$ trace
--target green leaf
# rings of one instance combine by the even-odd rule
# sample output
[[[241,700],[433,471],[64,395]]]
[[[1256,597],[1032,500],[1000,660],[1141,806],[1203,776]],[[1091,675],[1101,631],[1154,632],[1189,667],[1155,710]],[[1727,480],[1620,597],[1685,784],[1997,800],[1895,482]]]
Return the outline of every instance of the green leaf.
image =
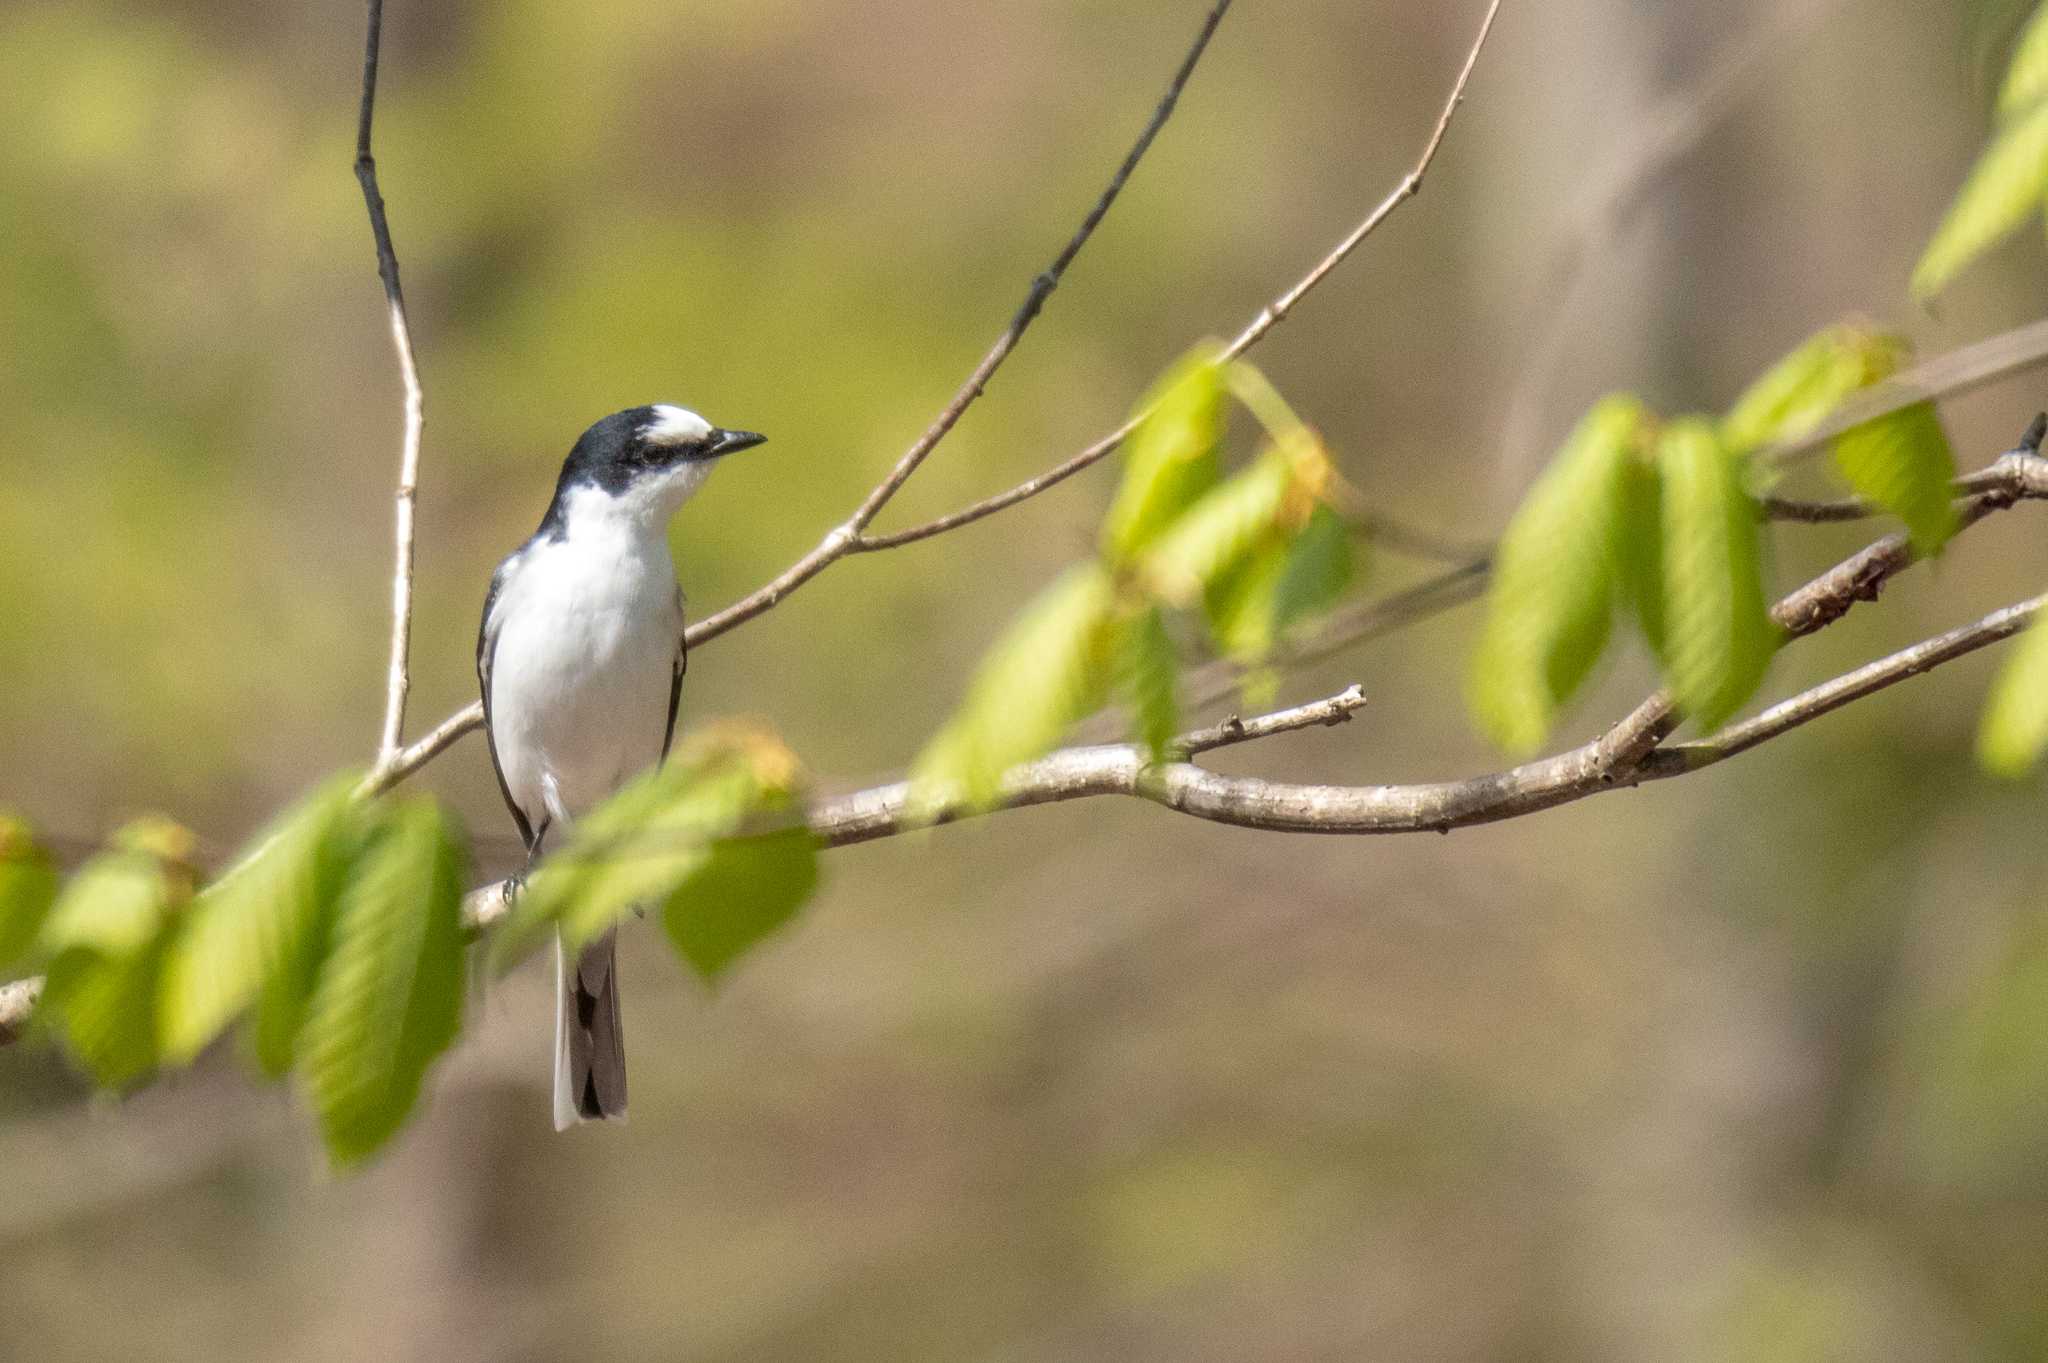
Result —
[[[2048,4],[2038,8],[2022,30],[2015,46],[2015,52],[2000,94],[1999,109],[2002,118],[2010,119],[2024,112],[2048,96]]]
[[[1102,540],[1105,554],[1113,562],[1127,562],[1215,483],[1218,477],[1217,450],[1223,434],[1226,414],[1220,351],[1211,343],[1198,348],[1174,365],[1139,405],[1141,420],[1123,447],[1124,476],[1104,524]]]
[[[1668,426],[1659,447],[1662,487],[1666,646],[1663,659],[1667,681],[1682,709],[1707,730],[1719,726],[1753,694],[1778,643],[1778,631],[1769,617],[1763,591],[1757,508],[1743,487],[1741,467],[1705,422],[1687,419]]]
[[[166,935],[175,915],[190,894],[190,835],[163,820],[142,820],[117,833],[114,848],[88,862],[62,890],[40,934],[49,960],[39,1014],[52,1022],[68,1050],[102,1087],[127,1088],[144,1078],[157,1064],[156,997]]]
[[[1203,611],[1217,649],[1226,657],[1241,664],[1253,664],[1268,657],[1279,637],[1278,592],[1286,574],[1289,547],[1276,531],[1235,564],[1208,583],[1203,595]]]
[[[678,953],[708,980],[715,980],[738,958],[791,919],[815,889],[818,877],[816,839],[807,828],[799,827],[763,835],[729,839],[713,844],[669,896],[661,918],[668,938]]]
[[[1156,760],[1164,759],[1179,728],[1178,675],[1179,659],[1160,607],[1149,604],[1121,621],[1116,635],[1116,694],[1129,711],[1132,737]]]
[[[35,946],[44,923],[57,896],[62,879],[49,855],[35,842],[25,822],[0,813],[0,970],[25,960]]]
[[[1189,606],[1207,589],[1272,538],[1290,499],[1295,477],[1293,462],[1275,446],[1203,497],[1154,542],[1144,561],[1144,573],[1155,594],[1176,605]]]
[[[1642,437],[1647,415],[1633,397],[1604,398],[1582,421],[1514,514],[1500,542],[1482,633],[1467,675],[1467,700],[1476,721],[1495,742],[1511,752],[1531,752],[1544,742],[1562,705],[1581,684],[1602,652],[1610,629],[1615,585],[1613,546],[1622,509],[1623,474]]]
[[[336,777],[277,818],[226,875],[200,893],[167,948],[159,1002],[163,1057],[173,1063],[188,1063],[277,977],[293,1017],[301,1017],[316,976],[320,947],[358,835],[352,800],[357,776]],[[266,1071],[276,1076],[289,1068],[293,1024],[273,1016],[257,1049]]]
[[[1319,502],[1288,549],[1286,569],[1275,589],[1276,632],[1283,634],[1302,619],[1321,613],[1335,604],[1352,582],[1355,566],[1354,540],[1349,528],[1330,506]]]
[[[635,909],[664,903],[718,853],[722,840],[732,837],[755,815],[798,818],[801,772],[794,755],[771,733],[743,725],[726,725],[691,735],[662,767],[639,779],[575,824],[567,842],[543,861],[492,936],[492,968],[504,970],[557,930],[569,951],[578,950]]]
[[[1621,480],[1619,510],[1614,523],[1613,558],[1618,590],[1653,654],[1661,659],[1665,651],[1662,501],[1661,475],[1655,462],[1633,456],[1626,461]]]
[[[2041,206],[2044,189],[2048,189],[2048,102],[2041,102],[2001,131],[1978,162],[1913,272],[1912,293],[1923,299],[1934,295],[1992,244],[2028,219]]]
[[[2026,775],[2038,762],[2048,743],[2048,623],[2048,616],[2038,616],[2020,638],[2019,642],[1994,681],[1978,733],[1977,750],[1981,764],[1993,774],[2015,778]]]
[[[912,780],[928,818],[957,798],[982,808],[995,801],[1003,773],[1050,750],[1072,724],[1099,706],[1110,681],[1111,583],[1101,568],[1091,564],[1072,567],[1031,602],[984,658],[958,711],[915,761]]]
[[[460,912],[466,855],[453,828],[433,801],[419,798],[390,806],[343,888],[335,911],[329,947],[300,1040],[300,1076],[319,1121],[330,1158],[337,1167],[359,1163],[383,1145],[412,1111],[427,1067],[453,1042],[459,1028],[465,980]]]
[[[1927,556],[1938,552],[1957,526],[1951,485],[1956,473],[1955,459],[1933,403],[1927,401],[1861,424],[1844,433],[1835,443],[1834,456],[1838,469],[1854,490],[1903,520],[1916,553]]]
[[[1769,444],[1799,439],[1813,430],[1852,393],[1889,377],[1897,370],[1905,352],[1904,342],[1895,337],[1845,323],[1827,328],[1806,341],[1758,378],[1741,396],[1721,425],[1721,440],[1732,453],[1744,454]]]

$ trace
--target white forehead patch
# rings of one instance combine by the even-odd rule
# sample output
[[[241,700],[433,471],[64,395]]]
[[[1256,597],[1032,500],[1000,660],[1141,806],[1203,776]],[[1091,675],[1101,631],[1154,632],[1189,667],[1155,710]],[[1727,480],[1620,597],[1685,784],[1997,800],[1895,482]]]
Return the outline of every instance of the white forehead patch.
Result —
[[[654,419],[642,431],[643,439],[654,445],[676,445],[696,443],[706,437],[712,429],[711,425],[696,413],[677,406],[663,404],[653,406]]]

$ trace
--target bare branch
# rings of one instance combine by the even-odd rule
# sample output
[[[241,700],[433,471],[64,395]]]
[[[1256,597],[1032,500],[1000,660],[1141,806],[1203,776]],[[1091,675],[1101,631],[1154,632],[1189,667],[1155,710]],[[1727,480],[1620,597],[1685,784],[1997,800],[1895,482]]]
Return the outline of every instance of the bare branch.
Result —
[[[1396,210],[1419,191],[1465,96],[1469,81],[1499,13],[1503,0],[1493,0],[1421,155],[1412,170],[1362,222],[1295,283],[1264,308],[1225,349],[1226,358],[1237,358],[1257,344],[1315,287],[1348,258]],[[946,515],[900,531],[863,537],[857,547],[863,551],[883,550],[927,539],[985,518],[1051,488],[1103,459],[1134,431],[1143,417],[1141,413],[1062,463],[1011,488]]]
[[[963,416],[1014,349],[1069,266],[1096,229],[1175,108],[1181,93],[1233,0],[1216,0],[1154,113],[1096,203],[1051,265],[1033,280],[1023,304],[946,406],[846,520],[830,530],[818,544],[763,587],[687,629],[687,643],[692,649],[766,611],[840,558],[871,547],[862,540],[862,532]]]
[[[423,425],[423,397],[395,253],[372,154],[372,135],[381,35],[382,0],[368,0],[366,39],[355,165],[372,230],[379,271],[387,303],[389,326],[405,392],[403,445],[395,499],[395,558],[392,586],[392,617],[386,703],[379,746],[378,766],[381,771],[399,757],[409,683],[409,659],[415,555],[414,517]]]

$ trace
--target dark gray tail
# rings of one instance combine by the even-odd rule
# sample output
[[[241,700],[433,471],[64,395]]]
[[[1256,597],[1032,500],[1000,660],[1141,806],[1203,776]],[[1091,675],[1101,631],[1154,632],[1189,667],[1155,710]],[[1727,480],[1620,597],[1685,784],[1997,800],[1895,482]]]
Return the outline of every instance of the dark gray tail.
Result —
[[[558,1005],[554,1070],[554,1118],[557,1131],[584,1121],[622,1119],[626,1116],[627,1088],[615,953],[615,932],[608,932],[583,949],[572,970],[567,968],[560,942],[556,947]]]

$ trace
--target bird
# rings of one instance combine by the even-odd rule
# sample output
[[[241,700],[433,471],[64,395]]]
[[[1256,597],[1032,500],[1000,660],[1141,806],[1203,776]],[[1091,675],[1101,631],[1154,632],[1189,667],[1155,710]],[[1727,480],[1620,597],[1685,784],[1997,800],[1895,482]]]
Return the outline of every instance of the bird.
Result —
[[[680,405],[653,404],[612,413],[584,430],[563,463],[552,499],[536,532],[501,562],[491,579],[478,634],[477,669],[492,766],[533,868],[551,831],[557,835],[627,782],[662,762],[673,739],[686,663],[685,604],[669,545],[668,524],[725,456],[765,443],[760,433],[718,427]],[[606,932],[569,963],[558,938],[555,953],[557,993],[553,1081],[554,1123],[558,1131],[586,1121],[624,1118],[627,1094],[614,932]]]

